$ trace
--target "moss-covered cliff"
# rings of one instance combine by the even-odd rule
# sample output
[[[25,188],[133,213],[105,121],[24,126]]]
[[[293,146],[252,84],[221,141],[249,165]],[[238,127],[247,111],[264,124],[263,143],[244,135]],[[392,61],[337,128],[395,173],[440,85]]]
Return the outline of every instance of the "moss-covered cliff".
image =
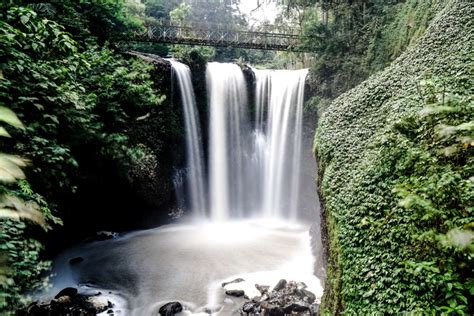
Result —
[[[344,313],[361,315],[415,311],[424,312],[472,313],[473,207],[474,188],[473,181],[473,121],[474,29],[473,25],[474,5],[471,1],[447,1],[439,5],[439,12],[419,40],[388,67],[332,102],[321,118],[315,139],[314,149],[320,163],[319,183],[327,217],[329,240],[328,278],[322,305],[323,311],[333,314]]]

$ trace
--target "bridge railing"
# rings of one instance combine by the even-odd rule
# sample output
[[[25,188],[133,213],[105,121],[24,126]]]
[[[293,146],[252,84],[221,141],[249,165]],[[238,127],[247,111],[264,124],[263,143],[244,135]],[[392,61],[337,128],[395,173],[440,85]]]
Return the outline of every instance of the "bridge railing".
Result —
[[[200,25],[193,24],[192,26],[181,26],[162,23],[149,25],[147,31],[141,34],[137,34],[136,39],[140,41],[150,41],[166,43],[181,44],[207,45],[216,46],[228,46],[246,48],[266,49],[273,50],[292,50],[297,51],[301,43],[299,30],[293,29],[285,29],[285,33],[268,32],[262,31],[250,31],[242,30],[235,26],[215,25],[204,24]]]

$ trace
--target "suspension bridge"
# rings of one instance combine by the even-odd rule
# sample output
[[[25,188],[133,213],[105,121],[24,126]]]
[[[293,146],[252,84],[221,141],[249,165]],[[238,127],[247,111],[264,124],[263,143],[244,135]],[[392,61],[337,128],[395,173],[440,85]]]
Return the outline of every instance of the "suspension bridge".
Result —
[[[204,25],[182,26],[166,24],[148,25],[146,32],[135,35],[131,40],[137,42],[149,42],[173,44],[225,47],[241,48],[278,51],[285,51],[304,52],[305,50],[302,44],[302,39],[300,30],[295,28],[286,28],[285,31],[254,31],[240,30],[225,26],[219,25]]]

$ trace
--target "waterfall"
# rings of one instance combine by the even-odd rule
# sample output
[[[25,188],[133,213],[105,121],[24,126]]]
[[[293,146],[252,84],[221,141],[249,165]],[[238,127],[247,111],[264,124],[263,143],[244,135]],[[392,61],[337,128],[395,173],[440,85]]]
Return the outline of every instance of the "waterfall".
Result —
[[[265,155],[261,157],[264,170],[260,183],[263,195],[262,208],[263,215],[274,217],[284,217],[295,220],[297,216],[300,175],[303,110],[304,86],[307,73],[307,69],[297,71],[281,70],[276,71],[262,70],[254,70],[256,77],[256,115],[255,119],[257,132],[263,134],[265,139]]]
[[[239,65],[227,63],[209,63],[206,72],[210,110],[209,125],[209,171],[210,175],[209,186],[211,220],[224,221],[232,215],[242,215],[245,198],[245,178],[246,147],[248,143],[245,138],[248,129],[247,100],[246,83]]]
[[[180,92],[184,115],[186,138],[187,176],[187,188],[189,200],[189,207],[193,215],[198,218],[204,218],[206,209],[205,178],[202,152],[201,138],[200,131],[199,116],[197,111],[195,97],[191,80],[191,73],[188,66],[174,60],[170,60],[173,72],[176,78]]]
[[[209,142],[209,168],[210,176],[209,187],[211,220],[218,221],[234,218],[254,216],[281,217],[293,220],[297,218],[300,175],[304,87],[307,70],[290,71],[286,70],[271,71],[265,70],[255,70],[256,77],[255,110],[252,119],[248,114],[247,88],[242,70],[236,64],[209,63],[206,71],[210,111]]]

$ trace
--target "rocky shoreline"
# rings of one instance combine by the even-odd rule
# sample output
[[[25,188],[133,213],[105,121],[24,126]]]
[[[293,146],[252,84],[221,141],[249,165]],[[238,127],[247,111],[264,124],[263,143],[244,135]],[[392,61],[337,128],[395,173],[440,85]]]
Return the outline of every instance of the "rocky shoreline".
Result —
[[[17,316],[26,316],[67,315],[76,316],[74,315],[89,316],[96,315],[100,313],[107,312],[108,315],[115,315],[113,310],[114,304],[107,299],[101,292],[98,292],[94,295],[86,295],[80,294],[76,288],[69,287],[62,290],[48,303],[33,302],[24,310],[17,312]]]
[[[238,289],[226,289],[230,284],[234,287],[246,280],[239,278],[232,281],[222,283],[222,288],[226,296],[234,297],[242,300],[241,307],[231,315],[256,316],[272,316],[303,315],[314,316],[318,315],[319,309],[319,302],[315,294],[308,290],[304,282],[289,281],[282,279],[274,286],[254,284],[260,295],[250,298],[246,294],[244,290]],[[90,316],[99,314],[104,312],[108,315],[114,315],[114,304],[106,298],[100,291],[93,295],[86,295],[79,293],[76,288],[69,287],[62,290],[48,303],[35,302],[31,304],[24,310],[17,312],[17,315],[22,316],[69,315],[79,315]],[[174,316],[188,309],[179,302],[170,302],[161,306],[155,315],[164,316]]]

